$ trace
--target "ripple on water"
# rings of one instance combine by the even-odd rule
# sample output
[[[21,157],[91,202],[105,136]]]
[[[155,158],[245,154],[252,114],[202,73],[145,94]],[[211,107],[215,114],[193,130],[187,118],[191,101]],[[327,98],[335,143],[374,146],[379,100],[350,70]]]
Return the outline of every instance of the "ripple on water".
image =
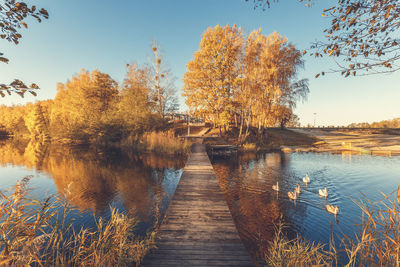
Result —
[[[247,233],[242,237],[252,250],[256,250],[263,247],[259,240],[265,241],[272,238],[271,232],[274,224],[281,216],[288,225],[288,233],[293,235],[299,234],[305,238],[317,242],[328,243],[330,238],[336,239],[336,244],[343,235],[352,236],[356,229],[354,224],[359,222],[361,211],[353,201],[363,197],[362,192],[372,201],[378,201],[381,197],[380,191],[390,193],[399,186],[400,170],[400,157],[387,157],[356,155],[346,155],[323,153],[294,153],[290,154],[268,153],[254,158],[238,156],[237,160],[213,159],[213,163],[215,171],[239,229],[239,233]],[[293,191],[297,184],[300,184],[302,191],[295,203],[287,197],[287,191]],[[340,210],[338,217],[328,213],[325,208],[326,204],[338,206]],[[319,197],[318,190],[326,187],[328,191],[328,198]],[[303,184],[302,179],[308,171],[311,182],[307,185]],[[280,192],[273,191],[271,186],[279,182]],[[256,251],[251,251],[252,256],[263,254]],[[265,233],[261,229],[268,229]]]

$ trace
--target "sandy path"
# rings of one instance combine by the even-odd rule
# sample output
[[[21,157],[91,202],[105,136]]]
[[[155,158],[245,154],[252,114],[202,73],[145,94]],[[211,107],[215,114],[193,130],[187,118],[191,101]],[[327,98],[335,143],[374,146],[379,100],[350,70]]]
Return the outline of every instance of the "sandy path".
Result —
[[[354,131],[336,130],[308,129],[291,129],[291,130],[314,136],[326,142],[326,143],[318,147],[322,150],[347,150],[365,152],[370,152],[373,154],[381,154],[400,155],[400,135],[385,134],[378,131]]]

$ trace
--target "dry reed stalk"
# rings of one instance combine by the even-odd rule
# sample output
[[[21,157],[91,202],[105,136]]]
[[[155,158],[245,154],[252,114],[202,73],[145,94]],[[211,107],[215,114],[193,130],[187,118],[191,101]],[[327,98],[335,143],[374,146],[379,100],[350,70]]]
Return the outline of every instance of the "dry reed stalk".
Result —
[[[271,242],[268,250],[265,256],[265,262],[267,266],[333,266],[334,256],[335,256],[333,251],[324,251],[324,245],[317,243],[307,241],[298,236],[294,240],[289,240],[282,231],[283,229],[283,224],[279,223],[276,228],[275,238]]]
[[[30,196],[27,186],[30,178],[25,178],[7,193],[0,192],[0,265],[16,266],[126,266],[139,265],[150,248],[154,247],[154,234],[150,234],[145,238],[138,238],[132,233],[137,222],[112,207],[110,219],[106,221],[101,218],[96,220],[96,228],[87,230],[82,227],[78,232],[71,227],[72,223],[66,219],[75,210],[67,203],[61,199],[54,200],[50,197],[42,201],[36,200]]]
[[[354,201],[362,211],[362,215],[361,222],[358,226],[358,230],[355,234],[355,239],[345,236],[342,242],[345,248],[345,251],[349,259],[347,266],[361,266],[368,265],[391,266],[400,266],[400,185],[397,189],[388,195],[381,193],[384,197],[375,203],[371,203],[367,196],[363,195],[363,199],[359,201]]]
[[[182,141],[176,137],[173,131],[169,131],[163,132],[154,132],[146,133],[141,137],[140,142],[145,150],[157,152],[167,154],[186,154],[190,151],[191,143],[185,139],[186,140]]]

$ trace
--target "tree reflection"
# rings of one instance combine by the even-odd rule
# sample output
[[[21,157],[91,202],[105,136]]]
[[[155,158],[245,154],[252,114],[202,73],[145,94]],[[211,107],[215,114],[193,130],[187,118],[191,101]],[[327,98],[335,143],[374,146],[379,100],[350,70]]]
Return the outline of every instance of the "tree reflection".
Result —
[[[163,185],[165,170],[183,168],[185,158],[174,159],[162,155],[146,154],[138,154],[134,152],[123,152],[117,149],[110,150],[104,149],[90,149],[86,147],[77,147],[53,146],[43,142],[35,142],[31,140],[28,144],[5,141],[0,144],[0,165],[10,164],[40,170],[51,175],[59,194],[64,197],[73,205],[82,211],[89,209],[98,214],[102,214],[113,200],[121,201],[128,213],[142,221],[151,221],[154,215],[161,216],[163,208],[162,204],[166,197],[172,197],[165,193]]]
[[[237,160],[235,160],[213,158],[213,166],[220,185],[221,189],[225,196],[236,224],[240,236],[251,255],[256,262],[264,259],[264,254],[275,233],[275,226],[281,218],[285,219],[287,210],[294,208],[292,203],[286,200],[284,196],[272,190],[272,185],[279,181],[280,185],[285,183],[282,180],[282,172],[287,167],[288,159],[284,153],[269,153],[265,154],[248,153],[237,156]]]

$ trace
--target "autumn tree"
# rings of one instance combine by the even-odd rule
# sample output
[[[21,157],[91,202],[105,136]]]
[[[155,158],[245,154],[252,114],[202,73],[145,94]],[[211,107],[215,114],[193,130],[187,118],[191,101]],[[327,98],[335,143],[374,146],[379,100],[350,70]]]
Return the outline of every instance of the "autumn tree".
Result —
[[[62,136],[66,135],[70,137],[81,138],[85,139],[103,135],[102,130],[104,123],[112,121],[109,116],[110,108],[113,107],[118,95],[118,84],[109,75],[96,70],[91,72],[83,70],[65,84],[58,84],[58,92],[55,98],[51,116],[51,122],[53,131]]]
[[[49,131],[49,122],[44,110],[43,109],[41,104],[39,103],[35,103],[34,107],[30,113],[25,119],[25,124],[27,128],[31,134],[31,138],[35,141],[45,141],[49,139],[50,138]]]
[[[321,41],[314,44],[313,47],[317,51],[314,53],[317,57],[321,54],[344,59],[344,63],[338,65],[342,75],[346,77],[350,75],[365,74],[370,74],[396,71],[400,69],[399,61],[400,57],[400,40],[398,35],[400,27],[400,2],[397,0],[351,0],[347,1],[339,0],[336,5],[324,10],[323,15],[331,19],[331,26],[325,30],[327,41]]]
[[[184,77],[184,95],[186,99],[186,103],[195,113],[212,117],[213,121],[218,125],[229,125],[232,119],[236,119],[236,124],[240,124],[239,138],[242,142],[242,132],[245,124],[247,137],[250,127],[256,127],[261,135],[265,126],[275,126],[277,119],[289,118],[285,114],[292,111],[298,101],[305,98],[308,93],[308,83],[306,79],[297,79],[298,70],[303,66],[302,54],[288,40],[275,32],[268,36],[261,34],[261,30],[257,30],[250,33],[244,43],[244,37],[240,29],[235,26],[209,28],[203,35],[199,51],[195,52],[194,59],[187,64],[187,71]]]
[[[25,124],[25,119],[29,113],[32,108],[32,104],[28,104],[23,106],[21,105],[6,106],[4,105],[0,106],[0,123],[8,133],[16,136],[25,135],[29,135],[29,132]]]
[[[186,99],[186,103],[191,110],[196,113],[212,117],[215,125],[223,126],[228,125],[233,111],[233,97],[239,75],[239,69],[237,64],[242,52],[243,40],[243,35],[241,29],[235,25],[222,27],[218,25],[213,28],[208,28],[203,34],[199,50],[194,53],[194,57],[187,65],[187,70],[183,78],[184,82],[183,95]]]
[[[246,120],[246,137],[250,125],[257,126],[260,133],[265,126],[273,126],[278,118],[283,117],[283,113],[294,108],[298,100],[303,99],[307,96],[309,90],[307,80],[303,79],[297,81],[297,75],[298,71],[303,65],[300,51],[295,48],[287,39],[275,32],[268,36],[264,36],[259,29],[250,33],[246,41],[241,70],[240,88],[235,95],[235,99],[242,119],[239,135],[239,140],[241,137],[243,124]]]
[[[0,38],[4,39],[17,45],[22,37],[20,31],[21,27],[28,28],[28,25],[26,21],[30,16],[40,22],[44,19],[48,19],[49,15],[45,9],[38,9],[35,5],[30,6],[25,1],[3,0],[3,3],[0,3]],[[10,94],[14,92],[18,93],[22,98],[26,92],[29,92],[34,95],[36,95],[33,89],[39,89],[39,87],[34,83],[29,86],[25,85],[25,83],[18,79],[15,79],[11,84],[5,84],[0,82],[0,95],[4,98],[5,93]],[[0,52],[0,62],[6,63],[10,62],[8,58],[4,57],[4,53]]]
[[[157,112],[163,119],[167,113],[171,112],[176,111],[178,107],[176,93],[176,89],[174,84],[175,80],[165,61],[164,55],[161,51],[160,47],[155,40],[152,44],[153,58],[150,67],[151,75],[149,80],[151,85],[151,101],[154,103],[153,108]]]
[[[127,66],[127,71],[120,94],[121,95],[119,103],[119,116],[123,122],[126,129],[130,132],[139,133],[148,129],[151,118],[151,112],[154,104],[150,100],[151,86],[149,82],[151,73],[149,69],[145,67],[141,68],[137,63],[133,63]]]
[[[339,62],[337,69],[330,70],[330,72],[340,72],[343,76],[347,77],[351,75],[363,75],[390,72],[394,72],[400,69],[399,61],[400,57],[400,41],[399,37],[400,21],[400,2],[396,0],[338,0],[336,4],[328,8],[324,9],[322,15],[331,20],[331,25],[324,31],[326,39],[322,41],[315,42],[311,47],[311,55],[317,57],[329,56],[342,59],[342,63]],[[253,0],[255,8],[265,8],[270,6],[270,0]],[[310,5],[311,0],[300,0],[300,2],[306,2],[306,5]],[[321,72],[315,76],[317,77],[326,73]]]

